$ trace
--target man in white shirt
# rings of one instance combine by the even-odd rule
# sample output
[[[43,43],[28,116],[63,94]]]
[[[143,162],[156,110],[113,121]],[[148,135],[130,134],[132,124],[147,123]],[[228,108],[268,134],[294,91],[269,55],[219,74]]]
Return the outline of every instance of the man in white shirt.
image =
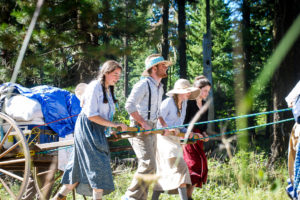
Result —
[[[160,54],[154,54],[147,57],[145,61],[146,66],[142,76],[146,77],[135,84],[129,96],[125,105],[125,108],[130,115],[131,126],[138,126],[147,130],[155,128],[159,114],[159,110],[163,94],[163,85],[161,82],[162,78],[168,77],[166,72],[168,68],[172,63],[166,60]],[[138,159],[138,168],[135,175],[146,174],[154,174],[156,169],[155,159],[156,139],[156,135],[145,132],[147,133],[142,133],[136,137],[129,139]],[[146,200],[148,193],[148,185],[144,181],[140,182],[134,177],[130,186],[125,194],[122,198],[122,200]]]

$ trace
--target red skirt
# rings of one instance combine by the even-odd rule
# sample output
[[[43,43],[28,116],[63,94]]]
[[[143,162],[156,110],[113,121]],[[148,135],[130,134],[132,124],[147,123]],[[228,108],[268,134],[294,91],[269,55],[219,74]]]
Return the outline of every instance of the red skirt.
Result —
[[[205,184],[207,180],[208,168],[207,163],[207,159],[204,150],[202,141],[198,140],[195,144],[190,144],[184,145],[183,150],[183,157],[188,166],[191,178],[192,184],[193,185],[197,187],[202,187],[202,184]],[[195,130],[195,132],[199,132],[201,131]]]

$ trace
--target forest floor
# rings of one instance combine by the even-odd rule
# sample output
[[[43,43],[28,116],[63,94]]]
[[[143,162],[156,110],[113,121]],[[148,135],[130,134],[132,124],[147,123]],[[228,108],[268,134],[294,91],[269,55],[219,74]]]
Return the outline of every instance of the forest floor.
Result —
[[[287,163],[286,159],[279,160],[272,169],[266,167],[270,153],[256,147],[256,150],[252,150],[247,152],[241,151],[236,152],[232,159],[221,159],[218,157],[208,157],[208,168],[209,170],[207,183],[201,188],[196,188],[193,194],[193,199],[196,200],[264,200],[287,200],[289,199],[285,191],[287,185],[286,181],[288,177]],[[115,191],[108,195],[104,196],[103,200],[121,200],[133,177],[136,169],[136,164],[129,165],[127,161],[127,164],[119,164],[114,166],[114,172]],[[160,198],[162,200],[179,200],[179,195],[174,195],[162,194]],[[4,188],[0,186],[0,199],[9,199],[8,196],[4,195]],[[148,198],[151,199],[153,183],[151,183]],[[76,195],[76,199],[79,200],[84,199],[82,195]],[[67,199],[72,199],[72,195],[70,193]],[[87,199],[91,199],[89,196]]]

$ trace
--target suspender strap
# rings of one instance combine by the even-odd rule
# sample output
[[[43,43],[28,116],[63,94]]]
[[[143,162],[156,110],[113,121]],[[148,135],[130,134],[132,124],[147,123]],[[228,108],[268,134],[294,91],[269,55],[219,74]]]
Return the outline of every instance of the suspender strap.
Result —
[[[151,108],[151,89],[148,81],[147,81],[149,93],[148,108],[148,120],[150,120]]]

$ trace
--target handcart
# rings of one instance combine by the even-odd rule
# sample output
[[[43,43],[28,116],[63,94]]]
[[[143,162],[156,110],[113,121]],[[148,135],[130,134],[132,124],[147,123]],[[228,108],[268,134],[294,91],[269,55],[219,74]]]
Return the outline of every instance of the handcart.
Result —
[[[58,149],[67,148],[71,148],[74,142],[73,139],[62,141],[58,141],[58,135],[53,131],[44,127],[43,124],[33,123],[35,124],[24,122],[17,122],[6,114],[0,112],[0,131],[1,135],[0,152],[0,180],[7,194],[11,199],[22,199],[22,197],[30,185],[34,185],[37,194],[33,198],[48,199],[56,194],[60,186],[58,182],[59,179],[63,173],[62,171],[58,170]],[[120,134],[118,139],[123,139],[133,137],[137,135],[139,131],[144,131],[136,128],[129,128],[127,133]],[[163,130],[152,131],[150,132],[157,134],[162,134]],[[116,141],[115,137],[109,137],[108,141]],[[122,150],[122,148],[116,148],[116,151]],[[75,198],[75,194],[73,190],[73,199]],[[180,133],[180,136],[184,136],[184,133]],[[198,137],[194,137],[194,139],[199,139]],[[125,147],[126,151],[129,147]],[[115,150],[111,149],[112,153]]]
[[[64,172],[58,169],[58,150],[61,149],[63,150],[69,148],[68,152],[72,151],[73,139],[59,141],[56,133],[40,122],[17,122],[9,116],[1,112],[0,113],[0,133],[1,138],[0,143],[0,181],[3,186],[6,193],[4,199],[22,199],[29,188],[34,186],[36,194],[31,198],[46,199],[53,197],[61,186],[58,180]],[[129,150],[128,146],[120,147],[110,148],[111,152]],[[108,141],[116,141],[115,137],[109,137]],[[75,199],[75,193],[73,190],[73,199]]]
[[[58,183],[54,184],[62,174],[62,172],[58,173],[59,172],[57,167],[58,151],[49,152],[46,150],[69,146],[73,144],[73,141],[58,142],[58,135],[51,130],[46,128],[35,128],[35,125],[42,125],[36,123],[33,125],[26,122],[17,122],[6,114],[0,112],[0,131],[1,135],[0,150],[0,181],[6,191],[5,198],[16,199],[22,199],[22,197],[28,188],[29,184],[32,184],[36,191],[34,198],[47,199],[54,195],[58,188]]]

